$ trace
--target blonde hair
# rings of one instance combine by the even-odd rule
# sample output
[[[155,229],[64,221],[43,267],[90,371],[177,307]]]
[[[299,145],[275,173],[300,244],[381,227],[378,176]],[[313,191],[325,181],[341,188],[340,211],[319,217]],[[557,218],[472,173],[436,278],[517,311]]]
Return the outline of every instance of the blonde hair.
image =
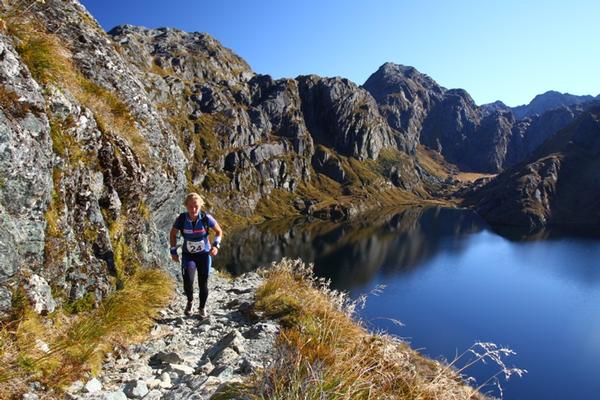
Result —
[[[201,208],[202,207],[203,207],[205,203],[204,200],[198,193],[193,192],[188,194],[187,194],[185,198],[183,203],[186,207],[190,200],[197,200]]]

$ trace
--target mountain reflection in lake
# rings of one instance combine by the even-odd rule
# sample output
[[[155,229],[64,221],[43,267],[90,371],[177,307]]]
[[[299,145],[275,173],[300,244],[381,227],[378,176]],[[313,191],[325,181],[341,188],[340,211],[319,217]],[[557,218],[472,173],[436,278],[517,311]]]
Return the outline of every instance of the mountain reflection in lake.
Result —
[[[366,215],[350,222],[338,222],[315,220],[276,221],[253,226],[234,234],[227,240],[229,244],[218,257],[217,266],[235,275],[281,259],[282,257],[301,258],[307,262],[314,262],[317,275],[331,278],[333,288],[348,289],[354,285],[368,282],[375,273],[408,273],[427,258],[435,255],[440,242],[459,238],[464,235],[482,230],[487,225],[475,214],[466,210],[437,207],[415,207],[399,211]],[[455,251],[460,251],[462,243],[457,239]]]
[[[532,233],[503,228],[492,229],[475,214],[468,210],[427,207],[388,212],[382,210],[348,222],[336,223],[328,221],[278,221],[251,227],[229,236],[221,254],[215,258],[215,266],[236,274],[288,257],[299,257],[314,264],[315,271],[319,276],[331,278],[332,287],[346,291],[354,300],[383,284],[387,287],[378,296],[369,296],[365,308],[357,311],[368,327],[407,338],[414,347],[431,357],[450,359],[479,340],[489,341],[510,347],[518,353],[508,363],[529,370],[528,375],[503,383],[506,399],[598,399],[600,391],[600,250],[599,231],[583,233],[548,231]],[[488,365],[477,365],[466,372],[481,383],[498,371]],[[392,323],[391,319],[403,321],[402,327]]]

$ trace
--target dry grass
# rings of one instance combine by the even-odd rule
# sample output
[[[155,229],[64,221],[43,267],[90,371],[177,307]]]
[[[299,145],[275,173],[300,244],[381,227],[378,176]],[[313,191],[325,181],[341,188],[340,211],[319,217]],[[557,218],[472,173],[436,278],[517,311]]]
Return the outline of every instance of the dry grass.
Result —
[[[118,133],[128,141],[141,161],[147,163],[151,161],[147,144],[137,128],[135,120],[128,106],[111,91],[91,81],[80,73],[73,63],[71,57],[71,53],[61,42],[57,36],[47,33],[42,25],[33,21],[22,18],[18,19],[12,18],[7,26],[7,32],[16,38],[16,49],[35,80],[42,84],[54,84],[68,91],[83,105],[91,110],[101,131]]]
[[[473,182],[481,178],[492,178],[496,176],[497,174],[480,173],[474,172],[460,172],[454,177],[458,180],[462,182]]]
[[[8,112],[12,116],[16,118],[21,118],[25,117],[30,110],[30,107],[27,103],[19,101],[19,95],[13,91],[9,90],[5,85],[0,84],[0,106],[4,112]]]
[[[297,194],[285,189],[276,188],[272,190],[269,195],[260,199],[255,210],[256,214],[268,219],[275,219],[288,217],[299,214],[298,212],[293,206],[293,201],[298,198]]]
[[[225,389],[214,398],[223,399],[241,397],[249,399],[356,399],[451,399],[484,398],[477,390],[467,385],[459,374],[450,366],[423,357],[397,338],[381,333],[370,333],[352,317],[358,303],[350,302],[344,294],[328,289],[328,282],[312,275],[312,267],[299,260],[285,259],[264,272],[265,281],[256,293],[256,309],[263,312],[267,317],[279,319],[282,328],[276,342],[276,356],[273,364],[264,370],[257,373],[242,385]]]
[[[142,269],[125,281],[124,288],[112,293],[94,310],[72,316],[67,315],[78,310],[72,308],[57,311],[44,320],[31,310],[20,290],[14,302],[19,306],[15,308],[12,322],[5,324],[0,330],[0,399],[18,398],[27,387],[27,383],[34,380],[38,381],[48,388],[58,392],[71,382],[90,373],[95,374],[99,370],[104,354],[116,346],[121,346],[141,340],[150,328],[157,313],[167,302],[171,296],[173,284],[170,277],[159,269]],[[48,345],[48,349],[43,349],[40,345],[42,341]],[[77,304],[82,310],[87,309],[86,304]]]
[[[444,180],[450,176],[456,175],[459,171],[458,167],[447,162],[442,155],[422,145],[418,145],[417,150],[417,159],[419,164],[430,174],[440,179]]]
[[[74,137],[68,132],[70,121],[60,121],[56,119],[50,119],[50,133],[52,141],[52,147],[55,154],[68,161],[71,166],[76,166],[80,160],[81,161],[88,166],[92,166],[97,160],[90,152],[85,150],[75,137]]]

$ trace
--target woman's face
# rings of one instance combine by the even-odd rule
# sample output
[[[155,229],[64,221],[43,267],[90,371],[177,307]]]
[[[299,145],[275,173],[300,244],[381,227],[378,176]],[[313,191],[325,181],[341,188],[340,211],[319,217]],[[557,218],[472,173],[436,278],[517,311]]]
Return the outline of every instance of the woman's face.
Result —
[[[191,216],[195,216],[199,213],[200,209],[200,205],[198,201],[193,199],[191,201],[190,199],[186,205],[187,210],[190,215]]]

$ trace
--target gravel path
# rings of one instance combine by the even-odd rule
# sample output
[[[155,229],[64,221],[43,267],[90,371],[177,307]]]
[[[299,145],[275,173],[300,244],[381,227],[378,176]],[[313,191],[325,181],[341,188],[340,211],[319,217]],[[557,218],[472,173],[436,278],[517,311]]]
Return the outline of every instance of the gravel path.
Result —
[[[207,303],[208,318],[201,320],[196,316],[185,317],[183,311],[186,302],[180,283],[172,302],[161,313],[147,341],[133,346],[126,350],[107,354],[100,374],[86,382],[77,381],[68,389],[66,399],[99,399],[114,400],[132,398],[155,399],[208,399],[221,385],[238,382],[257,368],[266,366],[272,358],[273,342],[280,327],[273,321],[257,321],[251,311],[255,290],[261,281],[260,275],[252,272],[230,281],[217,273],[211,274],[209,281],[209,295]],[[193,311],[197,311],[197,291]]]

